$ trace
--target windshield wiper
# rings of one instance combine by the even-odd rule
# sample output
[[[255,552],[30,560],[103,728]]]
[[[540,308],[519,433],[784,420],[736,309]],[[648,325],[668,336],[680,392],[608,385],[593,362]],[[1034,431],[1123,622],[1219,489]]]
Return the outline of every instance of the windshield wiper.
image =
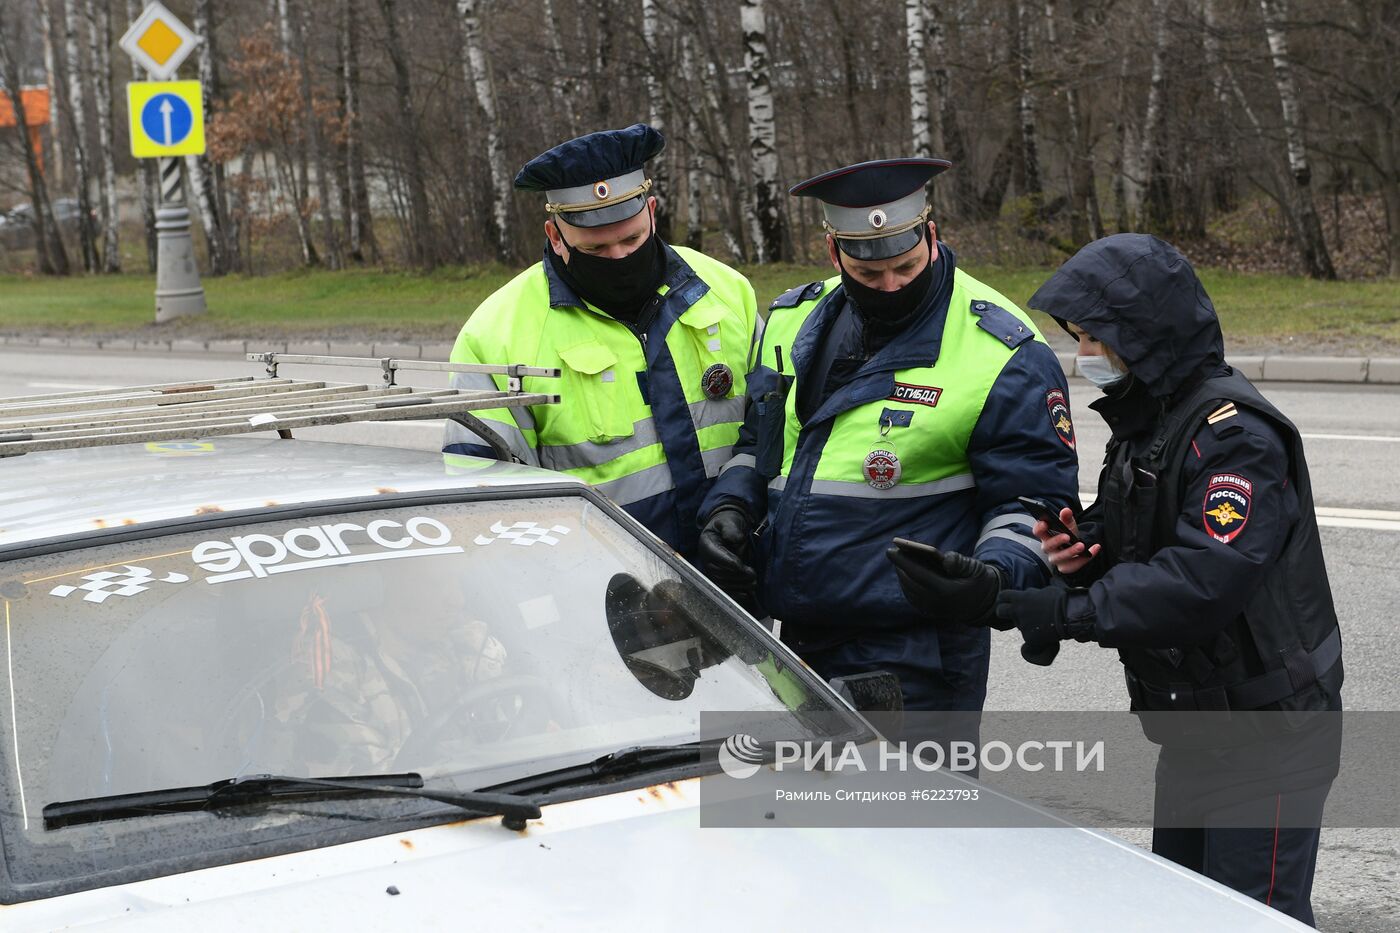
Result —
[[[717,750],[723,742],[711,740],[678,745],[629,746],[580,764],[572,765],[505,782],[481,790],[490,792],[535,793],[570,786],[591,784],[602,780],[636,775],[658,770],[669,770],[702,763],[703,752]]]
[[[43,810],[45,828],[50,830],[72,825],[149,815],[155,813],[188,812],[249,805],[287,799],[321,799],[362,796],[402,796],[422,798],[453,805],[474,813],[503,816],[503,825],[511,829],[522,830],[527,820],[541,818],[539,806],[528,798],[511,794],[487,792],[458,792],[424,788],[421,774],[411,773],[315,778],[265,774],[244,775],[199,786],[173,788],[46,804]]]

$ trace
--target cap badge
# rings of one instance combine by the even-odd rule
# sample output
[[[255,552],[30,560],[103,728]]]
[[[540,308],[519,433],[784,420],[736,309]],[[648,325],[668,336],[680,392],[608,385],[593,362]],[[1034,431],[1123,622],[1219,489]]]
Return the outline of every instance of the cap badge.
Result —
[[[884,227],[887,222],[887,214],[882,210],[876,209],[871,211],[868,216],[868,220],[871,227],[878,230]]]
[[[701,387],[706,399],[715,400],[726,398],[733,387],[734,381],[733,372],[727,364],[721,363],[716,363],[707,368],[701,376]]]
[[[608,198],[610,194],[610,185],[605,181],[598,181],[594,186],[593,190],[595,197],[599,200],[604,200]]]

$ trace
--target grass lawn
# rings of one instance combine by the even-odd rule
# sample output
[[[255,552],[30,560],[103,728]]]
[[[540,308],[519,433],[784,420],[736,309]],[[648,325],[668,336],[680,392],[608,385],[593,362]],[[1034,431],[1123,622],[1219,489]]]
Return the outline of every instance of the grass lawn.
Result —
[[[154,326],[154,277],[144,275],[84,276],[56,279],[0,275],[0,333],[75,336],[121,335],[228,338],[287,337],[408,337],[450,341],[472,308],[513,274],[503,267],[445,268],[429,275],[373,271],[303,272],[254,277],[234,276],[204,280],[210,313],[159,327]],[[1323,283],[1297,277],[1205,270],[1201,276],[1215,303],[1232,347],[1302,352],[1393,352],[1400,348],[1400,282],[1382,280]],[[744,270],[753,281],[761,308],[788,287],[826,276],[830,270],[810,265],[751,266]],[[977,267],[969,271],[1022,305],[1052,270],[1037,267],[1007,268]]]

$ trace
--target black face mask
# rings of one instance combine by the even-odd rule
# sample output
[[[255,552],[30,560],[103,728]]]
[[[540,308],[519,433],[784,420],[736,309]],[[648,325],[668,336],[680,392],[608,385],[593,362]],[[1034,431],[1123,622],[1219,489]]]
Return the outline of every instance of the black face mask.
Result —
[[[871,324],[887,328],[891,326],[907,323],[919,309],[928,293],[933,277],[933,262],[929,261],[918,275],[908,283],[895,291],[884,291],[869,287],[857,281],[841,265],[841,278],[847,294],[863,317]]]
[[[570,257],[567,263],[550,250],[551,263],[564,279],[579,295],[614,317],[634,319],[656,292],[665,277],[666,261],[664,250],[653,226],[646,241],[629,255],[616,259],[590,255],[570,246],[559,230],[560,240],[569,251]]]

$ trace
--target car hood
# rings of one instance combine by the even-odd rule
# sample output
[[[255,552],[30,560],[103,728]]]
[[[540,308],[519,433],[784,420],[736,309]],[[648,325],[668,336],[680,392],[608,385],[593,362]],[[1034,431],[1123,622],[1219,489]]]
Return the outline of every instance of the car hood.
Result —
[[[200,931],[288,928],[386,929],[643,929],[928,928],[1003,930],[1273,931],[1308,929],[1269,908],[1107,835],[1078,828],[998,829],[701,829],[698,817],[698,779],[549,806],[523,833],[506,830],[497,819],[481,819],[0,908],[0,923],[8,933],[81,928]]]

